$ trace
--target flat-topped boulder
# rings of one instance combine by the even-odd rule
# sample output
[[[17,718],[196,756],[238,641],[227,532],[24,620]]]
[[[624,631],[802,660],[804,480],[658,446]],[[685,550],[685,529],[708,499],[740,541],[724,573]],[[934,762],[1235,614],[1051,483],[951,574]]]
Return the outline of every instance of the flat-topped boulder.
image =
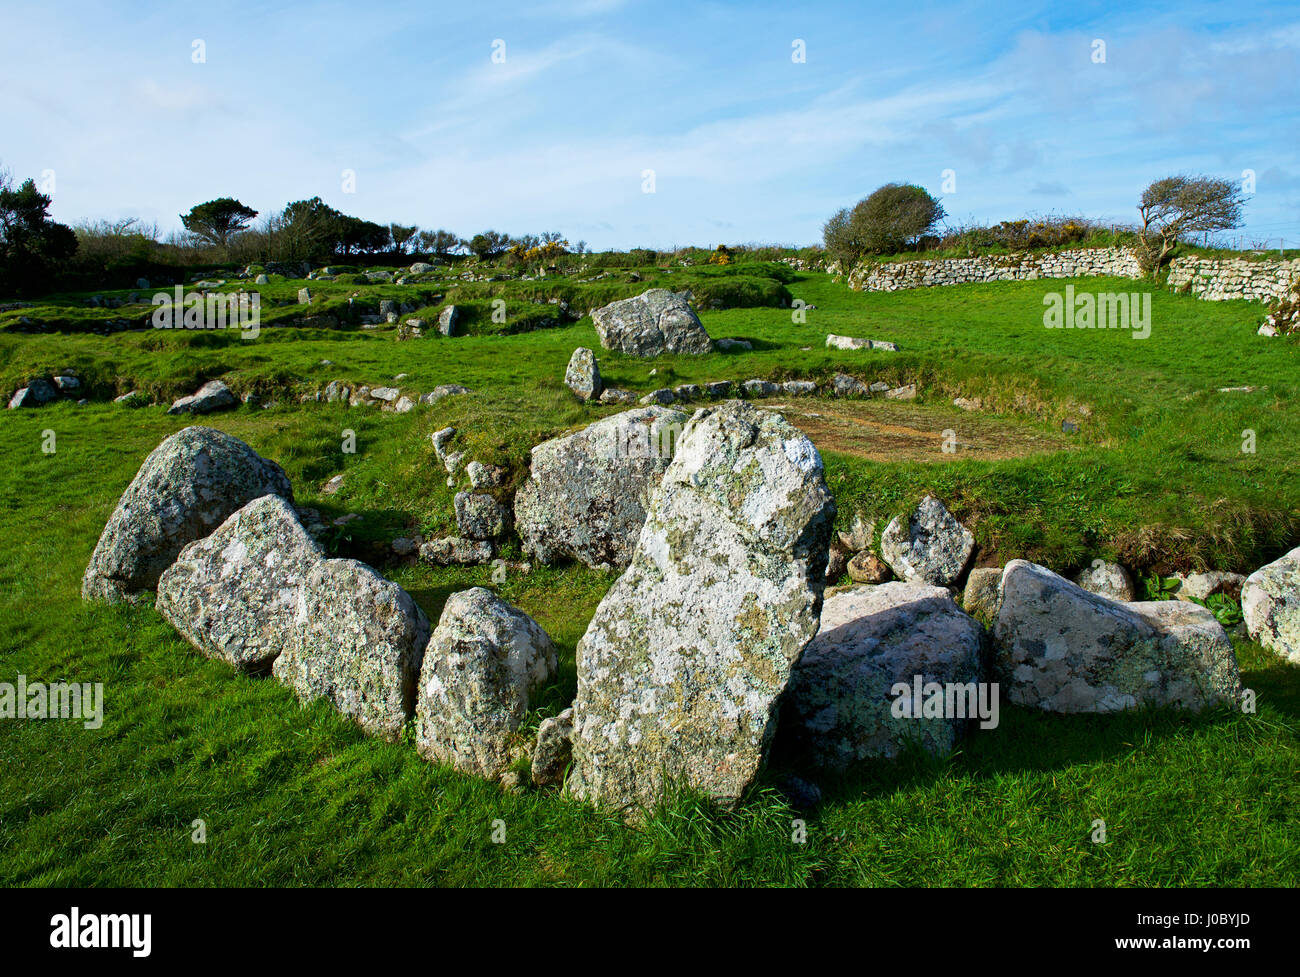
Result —
[[[278,495],[265,495],[239,509],[207,537],[188,544],[159,580],[155,608],[192,644],[209,657],[220,659],[244,672],[264,672],[284,650],[292,635],[301,585],[311,567],[324,558],[324,551],[303,527],[293,506]]]
[[[633,356],[650,357],[671,353],[700,355],[713,351],[713,343],[687,300],[679,294],[663,289],[651,289],[639,296],[614,302],[592,312],[593,322],[603,347]]]
[[[650,501],[673,456],[677,438],[689,417],[685,412],[660,406],[650,406],[627,411],[600,420],[577,433],[542,443],[532,449],[529,478],[516,494],[514,506],[516,528],[527,552],[546,564],[570,557],[590,566],[625,567],[629,562]]]
[[[1242,692],[1232,643],[1212,613],[1199,605],[1181,601],[1122,603],[1091,593],[1047,569],[1023,560],[1012,560],[1004,570],[1000,588],[1001,600],[994,629],[994,673],[1010,703],[1056,712],[1111,712],[1145,706],[1166,706],[1195,711],[1207,706],[1235,702]]]
[[[187,544],[207,536],[242,506],[266,494],[278,495],[292,504],[293,489],[280,466],[260,456],[242,441],[212,428],[191,426],[167,438],[149,454],[108,519],[83,578],[82,594],[85,599],[130,600],[142,592],[155,589],[159,578]]]
[[[670,783],[689,785],[725,805],[735,803],[759,774],[775,733],[777,709],[795,664],[817,630],[834,510],[820,455],[809,439],[778,414],[733,401],[696,412],[684,431],[641,530],[630,565],[604,597],[578,647],[578,691],[574,706],[573,766],[568,787],[578,796],[600,805],[625,810],[653,805]]]

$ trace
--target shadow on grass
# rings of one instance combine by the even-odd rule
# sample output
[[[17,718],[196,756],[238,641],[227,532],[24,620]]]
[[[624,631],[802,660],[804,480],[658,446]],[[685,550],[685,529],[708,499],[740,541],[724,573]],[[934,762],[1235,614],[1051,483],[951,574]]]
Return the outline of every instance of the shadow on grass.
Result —
[[[789,775],[811,780],[820,787],[824,801],[840,801],[881,796],[927,784],[951,774],[978,781],[1015,774],[1057,771],[1081,764],[1112,762],[1157,739],[1205,732],[1231,722],[1248,721],[1233,709],[1222,707],[1196,715],[1153,709],[1105,715],[1060,715],[1004,705],[996,730],[971,729],[956,752],[947,757],[935,757],[918,748],[906,749],[897,759],[864,761],[843,773],[818,770],[788,749],[774,755],[767,781],[778,784]]]

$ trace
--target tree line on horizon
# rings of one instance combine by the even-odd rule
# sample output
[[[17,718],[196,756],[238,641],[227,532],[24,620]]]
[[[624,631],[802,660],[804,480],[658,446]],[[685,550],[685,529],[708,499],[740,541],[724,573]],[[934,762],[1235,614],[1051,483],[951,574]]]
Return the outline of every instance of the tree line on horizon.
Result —
[[[559,232],[517,236],[488,229],[465,239],[450,231],[395,223],[383,224],[344,214],[316,197],[292,202],[254,225],[259,212],[231,196],[198,203],[180,217],[184,230],[161,241],[158,229],[135,220],[85,222],[74,229],[49,218],[50,196],[40,192],[31,178],[17,185],[9,172],[0,169],[0,295],[30,295],[48,291],[56,279],[67,279],[69,264],[84,278],[120,279],[159,270],[163,275],[197,265],[320,262],[355,256],[405,257],[417,254],[445,260],[471,256],[486,262],[507,256],[516,261],[549,262],[562,255],[587,253],[585,241],[572,246]],[[1019,250],[1075,243],[1098,227],[1084,218],[1004,221],[995,226],[958,228],[941,236],[935,231],[947,215],[940,200],[914,184],[888,183],[850,207],[839,210],[823,226],[823,244],[827,257],[847,269],[868,258],[914,251],[966,251],[973,254],[992,249]],[[1124,242],[1134,248],[1146,273],[1157,276],[1190,236],[1239,228],[1246,196],[1237,182],[1206,176],[1176,175],[1154,181],[1142,193],[1138,203],[1139,221]]]

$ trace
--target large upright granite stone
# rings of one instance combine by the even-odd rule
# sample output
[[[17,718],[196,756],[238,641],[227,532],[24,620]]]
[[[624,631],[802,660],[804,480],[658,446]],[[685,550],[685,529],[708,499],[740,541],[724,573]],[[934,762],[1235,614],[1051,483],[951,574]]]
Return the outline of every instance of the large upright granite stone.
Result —
[[[818,633],[795,668],[783,708],[777,749],[820,768],[841,771],[866,758],[895,758],[911,743],[940,756],[952,751],[982,706],[996,707],[986,686],[979,700],[984,628],[957,607],[947,589],[921,583],[894,582],[839,591],[825,599]],[[962,716],[925,716],[925,697],[916,703],[914,692],[918,676],[923,690],[927,683],[968,685],[977,698],[953,696],[954,705],[960,703]],[[908,687],[906,708],[896,707],[898,683]]]
[[[651,289],[639,296],[614,302],[592,312],[592,320],[604,348],[635,356],[652,357],[666,353],[703,354],[713,351],[713,343],[696,314],[682,295],[663,289]]]
[[[264,672],[287,646],[293,632],[301,585],[311,567],[324,558],[324,552],[301,524],[294,508],[280,496],[268,495],[255,500],[233,514],[209,536],[189,544],[159,579],[156,609],[199,650],[247,672]]]
[[[617,809],[652,805],[673,782],[698,790],[725,804],[734,803],[758,775],[772,741],[780,699],[803,650],[816,633],[835,506],[824,479],[823,463],[811,441],[778,414],[735,401],[697,412],[686,427],[641,531],[631,564],[603,599],[578,647],[578,688],[574,711],[572,791],[581,798]]]
[[[326,698],[367,731],[395,741],[413,710],[416,682],[431,629],[427,617],[407,592],[360,561],[333,558],[316,564],[307,575],[300,593],[292,642],[273,664],[273,674],[304,700]]]
[[[1292,662],[1300,664],[1300,548],[1296,548],[1277,560],[1257,570],[1246,579],[1241,591],[1241,605],[1248,632],[1253,639]]]
[[[927,495],[909,518],[897,517],[888,524],[881,537],[881,552],[885,561],[899,578],[906,581],[916,581],[945,586],[956,583],[974,551],[974,536],[953,517],[937,498]]]
[[[259,456],[246,443],[212,428],[191,426],[165,439],[146,459],[107,522],[83,578],[82,594],[85,599],[132,600],[141,592],[154,589],[162,572],[171,565],[185,545],[210,533],[235,512],[254,499],[271,493],[293,502],[292,487],[280,466]]]
[[[1230,640],[1212,613],[1199,605],[1178,601],[1121,603],[1090,593],[1049,570],[1023,560],[1013,560],[1004,569],[995,635],[994,672],[1010,702],[1054,712],[1109,712],[1149,705],[1199,710],[1208,705],[1233,702],[1241,695],[1240,676]]]
[[[416,710],[416,744],[422,755],[434,761],[447,763],[462,771],[491,779],[498,777],[511,761],[511,740],[526,715],[530,696],[555,678],[558,662],[555,645],[534,619],[484,588],[476,587],[450,596],[428,646],[420,676]]]
[[[658,405],[631,410],[603,419],[574,434],[545,442],[532,449],[530,477],[517,493],[514,504],[515,523],[525,550],[544,564],[571,557],[591,567],[608,566],[621,569],[628,564],[650,502],[673,455],[677,439],[690,415]]]

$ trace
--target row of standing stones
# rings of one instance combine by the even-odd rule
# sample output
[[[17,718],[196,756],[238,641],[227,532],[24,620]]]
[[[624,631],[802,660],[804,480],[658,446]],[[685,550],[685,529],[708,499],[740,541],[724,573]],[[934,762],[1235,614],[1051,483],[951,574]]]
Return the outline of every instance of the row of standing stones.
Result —
[[[210,428],[189,427],[163,441],[148,457],[105,526],[82,583],[86,599],[131,600],[156,589],[155,607],[200,651],[249,674],[271,674],[306,700],[325,699],[370,732],[394,741],[410,722],[421,755],[471,774],[520,786],[517,761],[529,756],[534,784],[559,784],[586,801],[631,813],[653,804],[669,785],[687,785],[726,805],[737,801],[775,754],[801,771],[842,771],[867,758],[896,756],[911,744],[944,753],[966,732],[968,716],[893,709],[896,687],[997,682],[1011,704],[1061,713],[1108,712],[1151,705],[1190,710],[1235,703],[1242,694],[1232,643],[1216,619],[1198,603],[1112,600],[1021,559],[999,570],[969,570],[975,539],[933,496],[884,528],[880,556],[899,580],[825,592],[836,508],[813,443],[778,413],[738,400],[685,413],[654,405],[606,418],[576,434],[539,445],[513,513],[526,548],[540,560],[574,559],[620,571],[577,646],[578,686],[572,706],[542,723],[534,741],[519,734],[532,695],[557,677],[556,647],[535,620],[482,587],[450,596],[435,627],[405,590],[359,561],[329,558],[302,525],[285,472],[235,438]],[[1300,552],[1300,547],[1246,579],[1241,596],[1250,635],[1287,658],[1300,663]],[[671,452],[626,450],[652,440],[675,416],[686,419]],[[848,542],[875,536],[855,521]]]

